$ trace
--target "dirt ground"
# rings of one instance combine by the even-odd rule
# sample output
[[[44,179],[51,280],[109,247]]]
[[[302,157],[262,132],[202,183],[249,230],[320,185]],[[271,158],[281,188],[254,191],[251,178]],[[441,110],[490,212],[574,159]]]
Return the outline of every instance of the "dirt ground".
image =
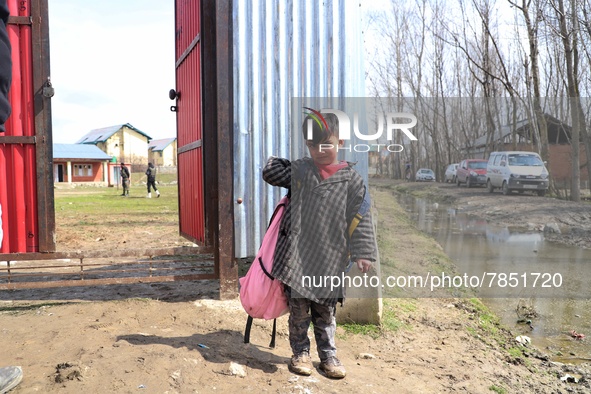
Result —
[[[217,281],[162,283],[83,288],[5,291],[0,295],[1,365],[22,365],[25,377],[13,393],[224,393],[228,392],[313,393],[590,393],[591,366],[587,365],[566,365],[552,362],[542,350],[525,347],[515,354],[515,335],[497,325],[487,326],[480,311],[466,300],[444,298],[388,300],[385,306],[401,325],[398,330],[384,330],[376,336],[353,333],[340,326],[337,332],[338,355],[347,368],[348,376],[341,381],[330,380],[317,371],[307,378],[293,375],[286,369],[290,354],[286,316],[278,320],[278,344],[274,350],[267,347],[271,330],[271,322],[255,321],[250,344],[243,344],[243,332],[246,316],[238,300],[219,301]],[[511,226],[530,226],[540,231],[556,222],[562,234],[552,234],[558,241],[590,247],[591,206],[526,195],[502,196],[499,192],[491,196],[483,189],[469,189],[440,184],[405,184],[406,188],[453,202],[457,206],[494,221]],[[414,265],[430,258],[430,253],[441,249],[434,241],[412,231],[409,222],[391,216],[390,212],[396,205],[392,181],[372,179],[372,195],[378,214],[378,230],[382,243],[395,242],[398,265]],[[64,232],[73,224],[58,222],[58,240],[63,250],[103,248],[141,247],[141,237],[114,235],[112,229],[97,227],[92,235]],[[143,224],[133,231],[151,233],[164,245],[176,246],[185,242],[173,231]]]

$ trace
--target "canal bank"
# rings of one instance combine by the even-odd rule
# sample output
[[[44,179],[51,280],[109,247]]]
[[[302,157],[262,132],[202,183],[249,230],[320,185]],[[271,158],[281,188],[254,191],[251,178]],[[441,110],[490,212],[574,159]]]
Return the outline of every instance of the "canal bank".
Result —
[[[578,363],[591,358],[591,343],[581,340],[583,333],[591,333],[591,313],[589,291],[591,287],[591,249],[556,242],[547,239],[547,233],[537,230],[535,225],[506,227],[480,217],[472,210],[463,208],[466,204],[461,198],[453,203],[445,202],[437,203],[435,198],[414,197],[412,193],[403,193],[397,198],[419,229],[437,240],[461,274],[457,281],[474,289],[477,295],[501,317],[501,321],[514,332],[531,337],[534,344],[546,350],[553,360]]]
[[[497,392],[589,392],[589,383],[585,381],[589,375],[589,367],[587,363],[576,364],[553,362],[551,350],[530,345],[523,347],[514,339],[521,333],[513,332],[481,303],[467,294],[440,294],[416,298],[403,298],[407,290],[397,289],[400,294],[385,294],[385,303],[391,305],[402,321],[408,324],[412,333],[403,329],[398,336],[411,338],[413,352],[405,355],[405,360],[415,364],[415,349],[420,348],[423,359],[435,369],[445,370],[441,363],[457,367],[450,376],[458,382],[451,387],[460,387],[460,381],[469,392],[488,392],[472,386],[481,379],[491,379],[487,367],[497,371],[487,390],[496,392],[496,385],[506,390]],[[436,197],[440,204],[458,201],[458,197],[446,193],[431,184],[402,184],[386,180],[371,179],[370,183],[375,204],[378,208],[379,220],[379,231],[378,238],[383,274],[398,275],[422,275],[426,272],[458,274],[458,269],[435,239],[421,232],[408,212],[398,204],[397,196],[406,189],[414,195]],[[583,379],[576,383],[567,383],[561,380],[570,380],[568,375]]]

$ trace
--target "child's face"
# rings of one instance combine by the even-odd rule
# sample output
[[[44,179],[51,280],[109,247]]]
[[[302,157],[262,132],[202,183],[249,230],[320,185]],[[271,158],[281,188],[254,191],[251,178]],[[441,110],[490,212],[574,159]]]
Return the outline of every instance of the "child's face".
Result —
[[[337,147],[343,146],[344,141],[339,139],[335,136],[331,136],[330,138],[316,145],[314,145],[312,141],[307,141],[306,144],[309,150],[311,157],[316,165],[323,165],[336,164],[338,163],[337,156],[338,151]]]

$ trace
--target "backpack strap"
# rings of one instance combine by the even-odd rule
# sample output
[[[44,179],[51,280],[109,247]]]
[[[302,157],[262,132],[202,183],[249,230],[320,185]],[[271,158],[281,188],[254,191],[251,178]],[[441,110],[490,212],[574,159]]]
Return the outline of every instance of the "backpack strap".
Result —
[[[275,348],[276,330],[276,319],[273,319],[273,327],[272,332],[271,341],[269,345],[270,348]]]
[[[263,272],[269,279],[274,280],[275,278],[270,274],[272,273],[268,272],[264,265],[263,261],[261,257],[259,257],[259,261],[260,267]]]
[[[370,210],[371,206],[371,202],[369,194],[366,188],[363,200],[358,211],[353,218],[348,228],[348,234],[350,240],[352,235],[362,219]],[[352,267],[354,263],[350,258],[351,255],[349,251],[349,261],[345,269],[345,272],[348,273]]]
[[[250,343],[250,333],[253,321],[253,320],[252,316],[248,315],[245,331],[244,336],[244,343]]]
[[[253,317],[249,315],[247,319],[247,321],[244,336],[244,343],[250,343],[250,332],[252,327],[253,321]],[[276,342],[276,320],[278,319],[273,319],[273,326],[271,338],[271,341],[269,345],[270,348],[275,348]]]
[[[371,203],[369,194],[365,189],[364,197],[362,202],[358,211],[353,218],[349,226],[348,231],[349,239],[355,230],[362,219],[369,211],[371,207]]]

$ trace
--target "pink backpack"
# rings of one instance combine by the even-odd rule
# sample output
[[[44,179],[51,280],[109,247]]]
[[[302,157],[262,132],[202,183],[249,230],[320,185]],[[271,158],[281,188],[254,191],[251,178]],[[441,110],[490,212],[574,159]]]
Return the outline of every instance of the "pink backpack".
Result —
[[[260,248],[246,275],[239,279],[240,287],[240,300],[248,316],[243,342],[250,343],[250,334],[253,318],[261,318],[266,320],[275,319],[287,313],[288,306],[283,284],[271,275],[274,257],[280,226],[289,199],[286,195],[280,201],[276,207],[271,219]],[[272,338],[270,347],[275,348],[276,320],[274,320]]]

